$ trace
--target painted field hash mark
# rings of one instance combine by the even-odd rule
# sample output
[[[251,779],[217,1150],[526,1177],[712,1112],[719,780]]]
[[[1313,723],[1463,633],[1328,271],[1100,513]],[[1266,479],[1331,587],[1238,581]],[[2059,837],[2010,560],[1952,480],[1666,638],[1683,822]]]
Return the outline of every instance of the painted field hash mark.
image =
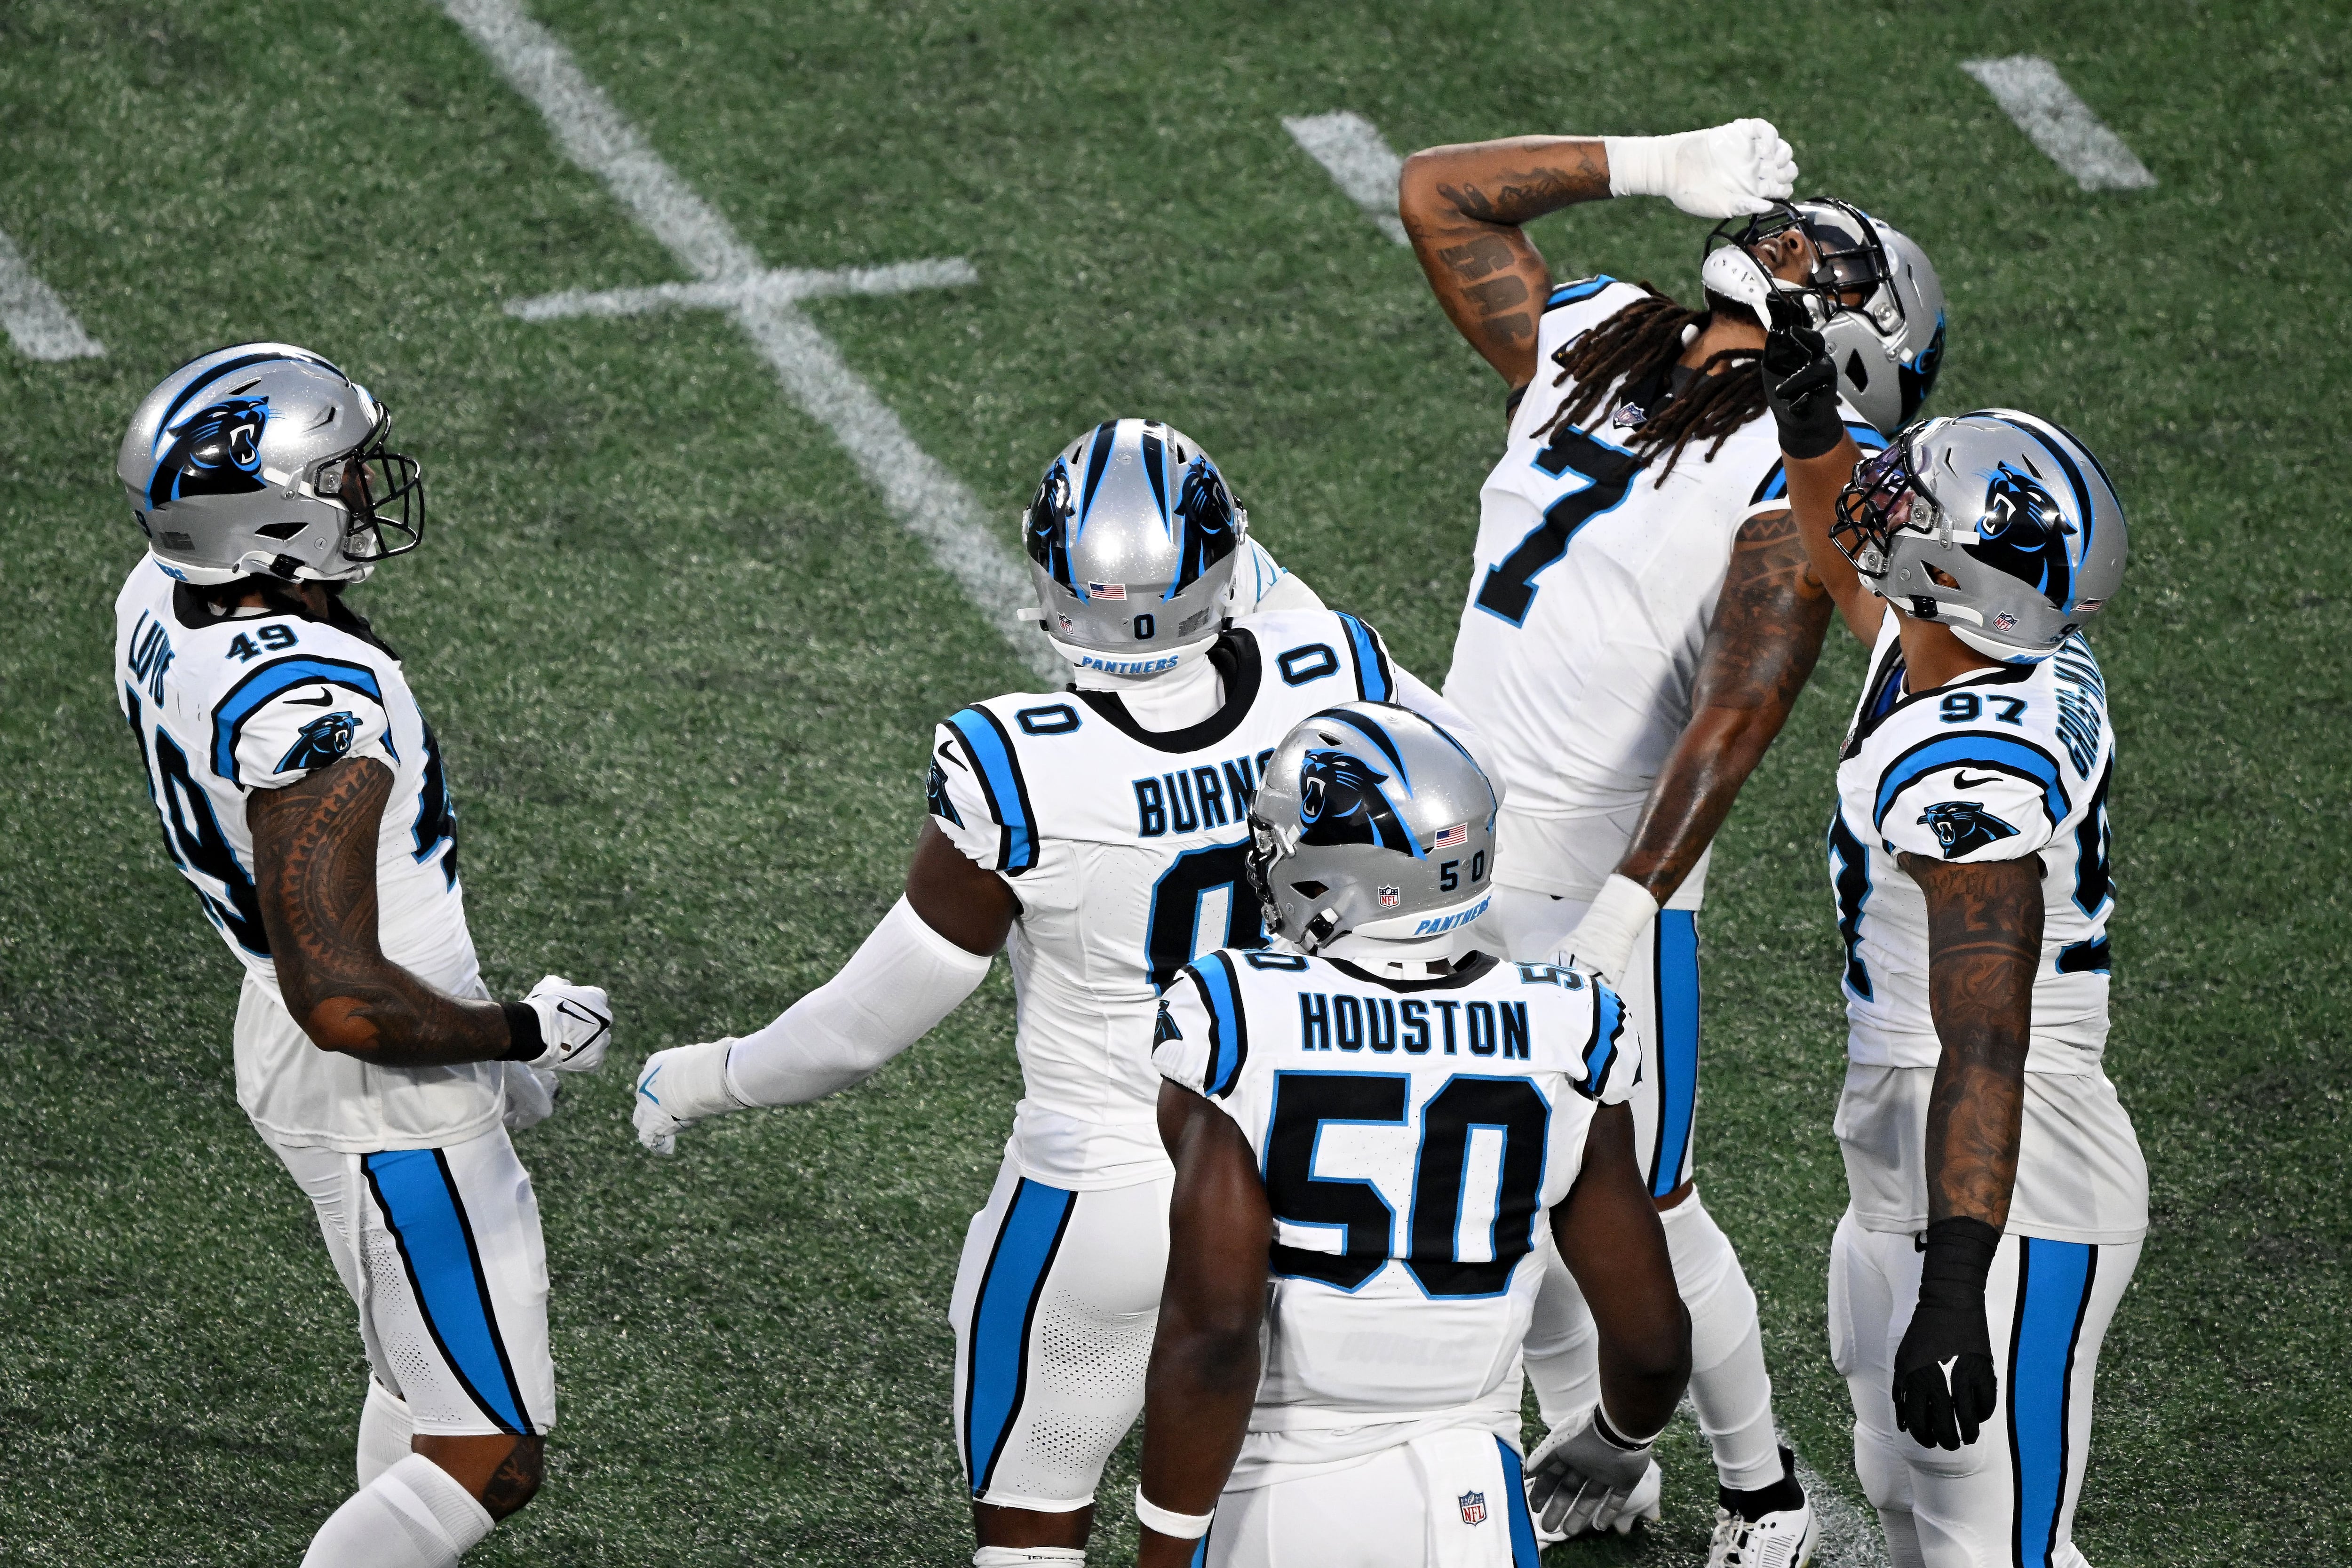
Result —
[[[1410,243],[1397,210],[1397,185],[1402,162],[1373,123],[1359,114],[1343,110],[1310,117],[1285,117],[1282,123],[1298,145],[1325,168],[1340,188],[1399,246]]]
[[[2045,58],[2020,56],[1964,61],[1960,68],[1985,87],[2035,145],[2074,179],[2083,190],[2139,189],[2156,186],[2157,180],[2116,133],[2101,121]]]
[[[683,180],[582,70],[568,49],[514,0],[442,0],[443,10],[473,39],[511,85],[538,109],[565,155],[602,181],[698,282],[550,297],[509,307],[526,319],[635,313],[639,309],[718,308],[727,310],[747,333],[793,403],[834,435],[902,526],[918,538],[1034,670],[1053,686],[1066,680],[1066,668],[1034,633],[1016,624],[1013,612],[1033,594],[1026,570],[989,531],[977,499],[949,470],[919,447],[898,417],[798,307],[797,300],[826,294],[878,293],[970,282],[977,277],[961,258],[819,273],[768,268],[720,214]]]
[[[104,356],[104,347],[88,333],[57,293],[34,272],[8,235],[0,231],[0,322],[17,351],[28,358],[45,363]]]

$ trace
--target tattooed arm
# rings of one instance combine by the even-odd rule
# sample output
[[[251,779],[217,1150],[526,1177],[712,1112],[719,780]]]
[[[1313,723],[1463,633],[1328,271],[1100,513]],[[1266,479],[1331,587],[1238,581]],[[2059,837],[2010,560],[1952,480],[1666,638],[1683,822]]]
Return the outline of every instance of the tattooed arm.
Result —
[[[1546,264],[1520,226],[1537,216],[1611,195],[1609,163],[1600,138],[1525,137],[1426,149],[1406,160],[1399,183],[1399,210],[1418,258],[1443,308],[1465,338],[1492,364],[1515,392],[1536,375],[1536,323],[1550,284]]]
[[[255,790],[247,804],[263,921],[287,1008],[318,1047],[385,1067],[416,1067],[503,1059],[513,1045],[504,1011],[496,1003],[450,997],[384,957],[379,944],[375,864],[380,820],[394,782],[391,770],[371,758],[346,757],[281,790]]]
[[[1929,1222],[1958,1217],[1978,1220],[1998,1231],[2005,1226],[2017,1169],[2034,975],[2041,951],[2043,916],[2039,858],[1957,865],[1906,852],[1897,861],[1926,892],[1928,916],[1930,1008],[1942,1049],[1931,1093],[1925,1149]]]
[[[1783,510],[1753,517],[1741,528],[1701,658],[1690,718],[1650,791],[1631,845],[1616,871],[1642,887],[1661,905],[1680,887],[1719,828],[1743,784],[1784,724],[1819,656],[1831,612],[1830,597],[1809,568],[1805,548],[1791,514]]]

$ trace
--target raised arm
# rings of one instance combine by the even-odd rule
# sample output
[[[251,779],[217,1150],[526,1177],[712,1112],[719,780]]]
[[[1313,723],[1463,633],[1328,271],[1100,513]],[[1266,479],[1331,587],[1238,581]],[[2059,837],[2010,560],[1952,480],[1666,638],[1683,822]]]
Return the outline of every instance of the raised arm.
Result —
[[[1742,120],[1706,129],[1662,137],[1523,137],[1424,149],[1406,160],[1399,182],[1399,212],[1419,260],[1448,318],[1515,391],[1535,376],[1536,322],[1549,288],[1549,273],[1521,226],[1536,217],[1579,203],[1630,194],[1665,196],[1686,213],[1718,219],[1760,212],[1791,192],[1797,171],[1786,142],[1763,120]]]
[[[347,756],[283,788],[251,792],[246,809],[255,849],[257,891],[283,1000],[291,1015],[317,1047],[384,1067],[422,1067],[537,1057],[544,1047],[531,1022],[520,1022],[527,1038],[518,1041],[512,1005],[449,996],[384,957],[379,942],[376,858],[380,820],[394,783],[392,770],[373,758]]]
[[[1838,498],[1861,459],[1861,451],[1845,427],[1839,410],[1836,374],[1820,333],[1776,317],[1762,362],[1769,403],[1780,433],[1791,512],[1813,575],[1838,609],[1849,630],[1868,647],[1876,646],[1886,607],[1874,591],[1867,587],[1832,538]]]
[[[1162,1137],[1177,1166],[1170,1214],[1170,1259],[1148,1373],[1140,1494],[1167,1525],[1213,1513],[1244,1439],[1260,1378],[1259,1329],[1265,1307],[1274,1220],[1250,1146],[1239,1128],[1205,1099],[1175,1083],[1162,1083],[1158,1109]],[[1194,1560],[1199,1537],[1165,1533],[1144,1524],[1138,1568],[1182,1568]]]
[[[1997,1383],[1985,1313],[1985,1286],[2007,1218],[2018,1164],[2033,987],[2042,933],[2042,865],[2038,858],[1953,865],[1907,851],[1897,862],[1924,889],[1928,910],[1930,1010],[1941,1047],[1927,1113],[1925,1155],[1928,1219],[1918,1301],[1895,1358],[1893,1393],[1897,1424],[1924,1446],[1953,1449],[1973,1442],[1996,1406]]]

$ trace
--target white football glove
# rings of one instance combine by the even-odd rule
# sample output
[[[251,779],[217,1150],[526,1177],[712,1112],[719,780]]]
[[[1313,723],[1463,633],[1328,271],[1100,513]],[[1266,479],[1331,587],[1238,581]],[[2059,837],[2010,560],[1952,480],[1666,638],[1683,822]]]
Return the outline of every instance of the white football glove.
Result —
[[[1614,986],[1623,981],[1641,936],[1658,913],[1659,905],[1646,889],[1620,875],[1612,874],[1584,916],[1563,942],[1562,952],[1576,964],[1597,971]]]
[[[1576,1426],[1554,1430],[1526,1461],[1528,1502],[1541,1541],[1549,1542],[1610,1529],[1626,1534],[1638,1518],[1658,1519],[1660,1488],[1649,1480],[1656,1473],[1651,1439],[1631,1447],[1614,1433],[1602,1430],[1598,1407]]]
[[[727,1061],[736,1037],[661,1050],[647,1058],[638,1076],[632,1120],[641,1143],[653,1153],[666,1155],[675,1152],[677,1132],[704,1117],[746,1107],[727,1085]]]
[[[531,1067],[520,1062],[510,1061],[504,1063],[505,1110],[501,1117],[504,1127],[510,1132],[520,1131],[547,1120],[554,1111],[560,1090],[560,1080],[551,1069]]]
[[[607,993],[600,987],[574,984],[558,975],[544,976],[522,1000],[536,1014],[545,1049],[524,1065],[566,1072],[593,1072],[599,1068],[611,1040],[613,1017]]]
[[[1766,213],[1773,201],[1790,198],[1799,174],[1790,147],[1768,121],[1744,118],[1707,129],[1659,137],[1603,137],[1613,195],[1664,196],[1685,212],[1711,220]]]

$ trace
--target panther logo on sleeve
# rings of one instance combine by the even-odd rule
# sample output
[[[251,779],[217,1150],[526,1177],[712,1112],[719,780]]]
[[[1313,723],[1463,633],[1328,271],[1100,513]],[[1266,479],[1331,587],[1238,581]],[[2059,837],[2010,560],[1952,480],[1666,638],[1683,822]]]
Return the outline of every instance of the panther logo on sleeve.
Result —
[[[1986,811],[1980,802],[1955,801],[1931,805],[1916,820],[1933,828],[1946,859],[1955,859],[2017,833],[2016,827]]]
[[[281,773],[305,771],[327,765],[347,754],[358,730],[358,721],[351,712],[340,710],[317,718],[303,727],[295,744],[278,763],[276,771]]]
[[[1300,821],[1305,843],[1317,845],[1370,844],[1404,852],[1417,858],[1424,858],[1420,845],[1404,827],[1381,786],[1388,778],[1358,758],[1341,751],[1316,749],[1306,752],[1301,770]]]

